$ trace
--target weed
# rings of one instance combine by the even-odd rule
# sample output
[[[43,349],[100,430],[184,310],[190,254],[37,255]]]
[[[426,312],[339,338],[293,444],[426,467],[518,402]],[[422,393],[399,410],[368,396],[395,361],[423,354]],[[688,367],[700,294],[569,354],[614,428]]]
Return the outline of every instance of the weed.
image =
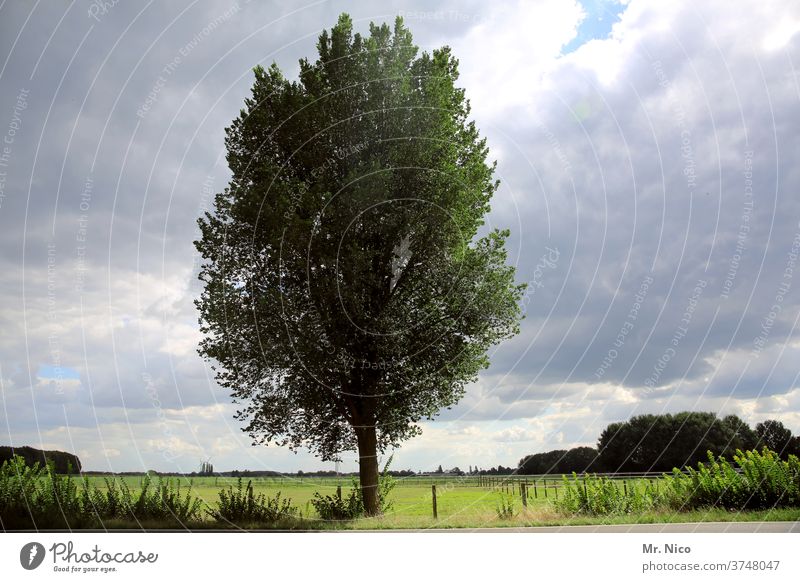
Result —
[[[244,489],[242,478],[238,477],[237,487],[230,486],[227,490],[220,490],[218,507],[206,510],[212,518],[219,522],[248,523],[260,522],[265,523],[272,523],[297,517],[298,509],[292,505],[290,499],[281,499],[280,491],[273,497],[267,497],[264,493],[254,494],[252,481],[248,481]]]
[[[513,496],[502,493],[500,493],[498,504],[496,507],[496,512],[499,519],[504,520],[512,520],[516,513],[516,510]]]

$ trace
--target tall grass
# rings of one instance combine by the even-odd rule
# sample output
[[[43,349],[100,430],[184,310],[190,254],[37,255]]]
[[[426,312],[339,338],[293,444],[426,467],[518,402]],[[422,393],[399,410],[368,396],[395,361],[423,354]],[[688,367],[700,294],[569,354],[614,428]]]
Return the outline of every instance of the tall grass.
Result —
[[[784,462],[773,452],[765,448],[762,452],[737,450],[732,464],[722,457],[717,458],[709,451],[707,463],[699,463],[697,469],[688,468],[686,474],[677,469],[658,482],[632,483],[625,490],[617,480],[594,476],[564,478],[561,498],[552,502],[559,511],[566,514],[595,516],[632,514],[655,510],[686,511],[715,508],[737,511],[800,507],[800,461],[794,455]]]

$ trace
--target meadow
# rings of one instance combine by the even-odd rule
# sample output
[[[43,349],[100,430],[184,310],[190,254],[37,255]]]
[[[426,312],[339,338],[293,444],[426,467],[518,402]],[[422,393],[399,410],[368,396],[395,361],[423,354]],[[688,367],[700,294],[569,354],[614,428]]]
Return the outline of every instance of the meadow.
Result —
[[[459,523],[488,524],[498,519],[497,510],[502,503],[511,499],[518,510],[522,509],[519,484],[526,481],[518,477],[485,479],[482,483],[477,477],[413,477],[397,478],[390,497],[391,507],[380,520],[413,525],[433,516],[432,485],[436,487],[438,521],[444,525],[448,522]],[[279,493],[299,509],[299,518],[309,522],[320,521],[311,501],[315,493],[334,496],[340,487],[344,496],[353,485],[352,477],[344,476],[340,478],[324,477],[242,478],[244,483],[251,482],[256,495],[261,493],[271,498]],[[237,477],[181,477],[174,479],[210,506],[217,503],[220,491],[237,486]],[[551,476],[546,479],[536,479],[536,493],[534,498],[533,479],[529,478],[528,508],[547,509],[563,484],[560,476]],[[135,489],[140,487],[143,476],[113,477]],[[89,477],[90,483],[101,490],[106,488],[104,475]]]

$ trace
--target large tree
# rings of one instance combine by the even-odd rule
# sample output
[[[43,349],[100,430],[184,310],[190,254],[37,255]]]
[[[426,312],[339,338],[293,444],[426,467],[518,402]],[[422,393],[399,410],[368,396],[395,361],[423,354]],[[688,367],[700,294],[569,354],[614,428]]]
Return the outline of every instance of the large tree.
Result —
[[[300,60],[299,80],[288,80],[274,63],[268,70],[256,66],[252,95],[226,133],[227,159],[232,175],[228,189],[216,196],[213,210],[199,221],[202,237],[195,243],[205,261],[199,276],[206,286],[198,302],[203,339],[198,351],[214,362],[218,383],[229,389],[254,443],[273,443],[312,450],[324,460],[336,460],[343,451],[358,450],[362,497],[367,514],[378,513],[378,454],[420,432],[419,422],[456,403],[481,369],[489,365],[488,348],[518,332],[522,286],[514,283],[514,269],[506,264],[506,230],[477,235],[497,186],[486,144],[471,120],[463,89],[456,87],[457,62],[447,47],[420,54],[399,17],[393,28],[371,24],[368,37],[353,33],[351,19],[343,14],[333,29],[319,36],[317,61]]]

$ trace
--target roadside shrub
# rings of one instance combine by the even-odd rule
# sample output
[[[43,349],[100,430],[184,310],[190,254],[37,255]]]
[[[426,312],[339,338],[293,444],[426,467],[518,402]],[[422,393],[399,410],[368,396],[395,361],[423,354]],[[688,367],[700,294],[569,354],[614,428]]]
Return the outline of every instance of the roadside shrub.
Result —
[[[350,520],[363,517],[365,512],[359,482],[354,478],[349,492],[346,496],[330,495],[322,495],[316,491],[311,502],[320,518],[324,520]],[[390,456],[379,476],[378,493],[381,513],[386,513],[392,510],[393,503],[389,498],[397,483],[388,471],[394,456]]]
[[[662,496],[657,487],[649,482],[641,484],[631,482],[627,495],[623,487],[619,482],[606,477],[588,475],[584,477],[579,477],[573,472],[572,479],[563,476],[562,494],[561,498],[553,502],[556,508],[565,513],[596,516],[626,514],[651,510],[662,504]]]
[[[275,497],[268,497],[263,493],[255,494],[250,480],[244,488],[242,478],[238,477],[236,489],[232,486],[219,491],[219,501],[217,507],[206,511],[215,521],[240,524],[258,522],[272,523],[297,517],[298,509],[292,505],[290,499],[282,499],[279,491]]]
[[[198,519],[201,513],[202,500],[191,495],[191,482],[186,493],[182,493],[180,481],[174,482],[170,479],[158,478],[154,487],[150,476],[146,475],[142,480],[138,494],[130,490],[124,480],[120,482],[122,512],[138,521],[144,520],[175,521],[181,524]]]
[[[327,520],[350,520],[355,519],[364,515],[364,509],[360,489],[355,479],[348,495],[340,497],[336,495],[322,495],[318,492],[315,493],[311,501],[320,519]]]
[[[790,455],[786,461],[781,460],[777,454],[765,448],[761,452],[737,450],[733,462],[738,466],[738,470],[722,457],[716,458],[709,451],[707,463],[699,463],[697,469],[689,468],[686,474],[676,471],[665,479],[669,496],[667,503],[672,509],[683,510],[710,507],[717,507],[734,510],[779,508],[800,506],[800,462],[796,456]]]
[[[690,468],[684,473],[677,469],[655,484],[631,482],[626,495],[619,484],[608,478],[595,476],[564,478],[562,498],[553,502],[556,508],[565,513],[599,516],[642,512],[653,510],[687,511],[705,508],[721,508],[735,511],[795,507],[800,507],[800,460],[791,454],[785,462],[777,454],[765,448],[761,452],[736,450],[732,464],[722,457],[716,457],[708,451],[708,463],[698,463],[697,468]]]
[[[24,459],[16,457],[9,461],[4,462],[0,470],[0,520],[4,529],[20,527],[21,521],[31,523],[33,517],[30,512],[37,506],[36,502],[39,494],[38,480],[42,474],[37,462],[33,467],[26,466]]]
[[[179,483],[159,478],[154,487],[149,477],[144,478],[138,491],[134,491],[123,481],[105,479],[106,489],[102,490],[90,484],[88,477],[76,482],[70,475],[58,475],[52,462],[44,469],[36,463],[30,468],[22,457],[15,458],[0,465],[0,524],[5,529],[74,528],[102,526],[103,522],[110,519],[133,520],[156,520],[182,524],[199,519],[202,500],[191,495],[191,486],[184,493]]]
[[[83,510],[82,499],[78,487],[70,476],[56,474],[54,463],[50,462],[46,467],[41,467],[37,461],[30,467],[22,456],[16,456],[12,460],[4,462],[0,468],[0,524],[5,529],[26,529],[80,527],[88,525],[92,518]]]

